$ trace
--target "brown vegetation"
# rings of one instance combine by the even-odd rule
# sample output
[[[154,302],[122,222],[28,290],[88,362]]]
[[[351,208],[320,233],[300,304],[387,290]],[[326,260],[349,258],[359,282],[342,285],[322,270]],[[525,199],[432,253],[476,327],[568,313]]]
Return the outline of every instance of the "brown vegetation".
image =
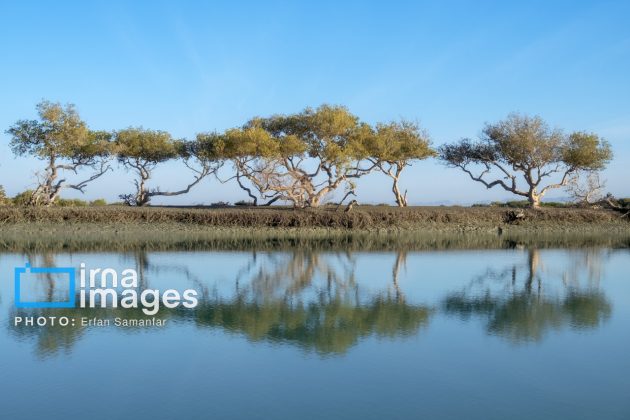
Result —
[[[0,224],[29,223],[83,223],[112,225],[146,223],[150,224],[169,223],[223,227],[256,228],[320,228],[372,230],[379,229],[433,228],[454,231],[475,228],[498,227],[507,224],[509,209],[498,207],[413,207],[401,208],[385,206],[355,206],[352,212],[337,211],[335,205],[317,209],[296,210],[282,207],[254,208],[241,207],[217,208],[154,207],[138,208],[119,206],[87,207],[0,207]],[[630,228],[627,221],[620,218],[617,212],[600,209],[544,208],[539,210],[523,209],[518,223],[526,227],[544,229],[551,226],[579,228],[590,225],[613,224],[622,229]]]

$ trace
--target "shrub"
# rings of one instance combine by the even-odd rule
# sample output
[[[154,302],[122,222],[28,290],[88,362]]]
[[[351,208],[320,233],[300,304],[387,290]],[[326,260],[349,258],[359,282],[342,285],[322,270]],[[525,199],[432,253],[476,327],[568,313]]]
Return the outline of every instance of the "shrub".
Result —
[[[22,192],[13,197],[12,202],[12,204],[20,206],[29,205],[34,192],[33,190],[26,190]]]
[[[241,200],[234,203],[235,206],[254,206],[254,202],[252,201]]]
[[[106,206],[107,204],[106,200],[101,198],[92,201],[88,204],[91,206]]]
[[[573,204],[568,203],[558,202],[543,202],[542,201],[541,206],[545,207],[562,208],[569,207]]]
[[[229,207],[230,205],[230,203],[229,202],[219,201],[210,204],[210,207]]]
[[[525,208],[529,207],[529,202],[524,200],[510,200],[512,201],[508,201],[500,207],[520,208]]]
[[[0,205],[4,205],[8,203],[8,199],[5,192],[4,187],[0,185]]]
[[[504,203],[503,202],[495,201],[491,203],[491,206],[496,207],[521,208],[525,208],[530,207],[529,201],[523,200],[516,200],[514,201],[508,201]],[[567,203],[557,202],[541,202],[540,205],[541,207],[556,208],[564,208],[571,207],[571,205]]]
[[[66,199],[58,198],[54,203],[55,206],[60,207],[84,207],[88,206],[88,202],[80,199]]]

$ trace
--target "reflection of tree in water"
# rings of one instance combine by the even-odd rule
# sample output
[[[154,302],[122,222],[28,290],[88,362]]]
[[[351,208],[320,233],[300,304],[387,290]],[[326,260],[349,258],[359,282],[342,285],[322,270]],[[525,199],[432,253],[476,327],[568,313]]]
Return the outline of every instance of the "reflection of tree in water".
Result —
[[[137,250],[131,253],[124,254],[124,261],[128,261],[133,262],[133,266],[138,274],[138,290],[143,290],[151,287],[149,282],[152,275],[156,275],[175,274],[178,279],[186,279],[203,297],[207,292],[207,286],[200,277],[190,270],[189,266],[185,264],[180,264],[172,262],[162,263],[160,257],[150,259],[146,250]]]
[[[356,259],[350,254],[327,254],[301,250],[288,254],[252,254],[252,261],[237,276],[235,297],[226,299],[216,295],[203,300],[194,312],[196,323],[201,326],[220,327],[232,332],[244,333],[252,341],[268,340],[276,342],[292,343],[306,349],[324,353],[343,353],[362,338],[372,335],[383,337],[409,336],[415,334],[420,327],[428,323],[431,310],[425,306],[406,305],[398,285],[398,273],[405,257],[398,256],[393,271],[394,294],[385,293],[363,299],[355,278]]]
[[[585,250],[575,251],[582,266],[577,266],[573,263],[559,275],[565,288],[564,293],[551,294],[544,290],[541,269],[541,256],[537,249],[528,250],[526,267],[516,264],[503,271],[498,272],[490,270],[482,276],[473,280],[470,287],[460,292],[449,295],[444,301],[443,308],[446,313],[460,316],[465,319],[475,316],[487,318],[486,326],[488,333],[504,337],[515,343],[527,341],[539,341],[547,330],[567,327],[578,330],[595,328],[610,317],[611,305],[598,287],[601,270],[590,268],[601,267],[601,251],[593,250]],[[493,282],[503,283],[506,287],[499,292],[493,292],[489,286]],[[579,280],[579,272],[587,272],[587,285],[580,285]],[[474,289],[481,285],[486,287],[482,292]]]
[[[358,290],[354,274],[356,262],[352,254],[348,253],[327,254],[304,250],[290,253],[259,253],[253,252],[249,262],[238,273],[235,280],[235,292],[240,296],[247,295],[251,300],[264,301],[298,297],[303,293],[307,291],[331,294],[356,294]]]
[[[189,310],[161,308],[156,317],[194,323],[201,327],[223,328],[227,331],[243,334],[250,340],[288,343],[324,354],[336,354],[345,352],[362,338],[370,336],[385,337],[411,336],[428,323],[431,311],[428,307],[406,304],[398,283],[399,271],[404,264],[405,254],[398,254],[392,272],[392,289],[379,294],[362,296],[354,275],[356,262],[352,253],[326,254],[302,250],[291,253],[252,253],[250,260],[235,278],[233,297],[227,297],[209,293],[205,285],[184,265],[153,262],[142,251],[132,255],[142,285],[148,285],[146,274],[155,271],[177,273],[195,285],[202,294],[197,308]],[[48,326],[43,328],[11,326],[12,331],[18,338],[36,338],[38,354],[51,355],[63,351],[70,351],[73,345],[90,327],[82,327],[78,321],[75,327]],[[21,310],[9,316],[60,316],[112,319],[116,317],[127,319],[147,318],[139,309],[86,308],[65,310],[55,309]],[[143,328],[123,330],[130,333]],[[54,266],[54,260],[49,260],[49,266]]]
[[[54,254],[50,252],[46,252],[42,254],[25,253],[25,261],[29,262],[32,267],[56,267]],[[40,284],[45,290],[45,301],[53,301],[56,290],[56,285],[54,276],[50,273],[46,273],[44,276],[45,281]],[[37,286],[40,286],[39,282]]]
[[[250,339],[254,341],[268,340],[280,342],[293,343],[305,349],[313,349],[322,353],[343,353],[361,338],[374,334],[380,337],[410,336],[416,333],[420,327],[428,323],[430,312],[428,308],[402,304],[391,298],[377,297],[370,303],[356,306],[350,302],[335,298],[331,300],[326,299],[316,302],[294,304],[286,300],[259,304],[239,297],[228,301],[203,302],[194,313],[196,323],[201,326],[220,327],[232,332],[244,333]]]

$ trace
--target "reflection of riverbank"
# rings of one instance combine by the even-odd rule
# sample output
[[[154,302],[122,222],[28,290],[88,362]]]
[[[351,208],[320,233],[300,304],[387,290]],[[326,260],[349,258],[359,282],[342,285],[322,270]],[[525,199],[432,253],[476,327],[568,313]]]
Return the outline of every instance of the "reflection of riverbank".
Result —
[[[269,342],[294,346],[321,354],[342,354],[369,337],[395,340],[420,334],[437,314],[457,317],[465,322],[473,318],[484,320],[485,333],[503,338],[514,344],[542,340],[548,332],[563,329],[578,331],[595,330],[605,323],[612,315],[612,306],[600,285],[609,250],[596,249],[544,252],[537,249],[500,253],[510,261],[490,260],[485,271],[465,275],[463,288],[441,291],[440,296],[427,301],[408,298],[409,278],[419,274],[407,272],[408,251],[386,254],[387,263],[373,267],[369,275],[387,281],[368,287],[359,280],[356,273],[363,261],[351,252],[343,253],[296,250],[292,252],[252,252],[241,265],[231,267],[232,278],[222,284],[221,291],[205,283],[184,264],[178,264],[138,251],[132,254],[121,254],[136,267],[143,287],[150,287],[156,273],[177,274],[178,281],[196,287],[200,292],[199,305],[193,309],[160,309],[156,317],[167,329],[187,325],[241,335],[253,342]],[[52,326],[41,328],[9,325],[12,335],[19,340],[35,340],[38,354],[45,356],[68,351],[88,332],[103,327],[78,323],[73,327]],[[141,331],[161,332],[162,328],[149,329],[144,325],[132,325],[137,320],[149,320],[139,309],[87,308],[83,309],[47,309],[10,311],[9,317],[48,316],[132,321],[122,331],[130,334]],[[42,261],[54,265],[54,254],[45,254]]]
[[[626,222],[594,223],[556,224],[544,222],[532,226],[504,225],[500,222],[482,225],[439,222],[425,222],[419,227],[401,228],[394,224],[388,228],[361,229],[295,228],[272,228],[220,227],[179,223],[165,223],[157,221],[149,223],[119,224],[97,223],[19,223],[0,226],[0,252],[61,252],[116,251],[121,252],[141,250],[165,251],[170,250],[291,250],[297,248],[317,250],[391,251],[404,250],[409,251],[455,249],[508,249],[518,247],[555,248],[569,248],[595,246],[614,248],[630,248],[630,224]]]

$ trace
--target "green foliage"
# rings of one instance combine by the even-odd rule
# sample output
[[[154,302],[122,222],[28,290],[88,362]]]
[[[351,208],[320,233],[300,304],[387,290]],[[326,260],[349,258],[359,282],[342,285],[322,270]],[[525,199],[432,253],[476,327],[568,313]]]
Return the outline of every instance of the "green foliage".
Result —
[[[11,136],[10,146],[13,152],[19,156],[30,155],[44,160],[55,159],[76,159],[107,155],[109,151],[109,144],[110,134],[102,131],[90,131],[77,112],[74,105],[68,104],[64,106],[60,104],[42,100],[36,107],[38,112],[39,120],[21,120],[8,129],[7,133]]]
[[[253,158],[274,159],[301,155],[305,152],[306,146],[302,143],[295,136],[275,137],[263,128],[257,125],[259,122],[250,122],[250,126],[227,130],[221,139],[216,139],[217,148],[222,147],[222,155],[226,158],[230,159],[239,158]]]
[[[607,164],[611,161],[613,154],[610,146],[608,142],[599,138],[596,134],[580,132],[575,132],[570,134],[562,150],[562,160],[569,166],[576,169],[590,171],[596,171],[604,169]]]
[[[504,164],[519,171],[525,171],[529,168],[542,168],[547,165],[561,162],[565,139],[561,131],[552,129],[538,116],[530,117],[517,114],[510,114],[507,119],[494,124],[486,124],[480,141],[474,142],[468,139],[464,139],[456,143],[445,145],[440,148],[440,156],[446,163],[456,166],[463,166],[471,163],[491,166]]]
[[[493,149],[495,158],[499,160],[518,167],[540,167],[550,163],[558,162],[562,157],[559,153],[564,139],[561,131],[551,128],[538,116],[530,117],[517,114],[510,114],[506,119],[495,124],[487,124],[483,131],[482,140]]]
[[[42,100],[36,107],[40,120],[20,120],[6,131],[12,136],[10,147],[15,154],[20,156],[29,155],[48,160],[51,156],[62,158],[72,158],[76,152],[87,140],[89,131],[86,125],[79,116],[74,106],[70,103],[64,107],[60,104]]]
[[[222,137],[216,133],[199,133],[194,141],[182,141],[180,144],[180,154],[184,159],[188,159],[194,157],[201,160],[212,161],[220,160],[224,158],[224,146]]]
[[[561,163],[573,170],[579,169],[586,170],[601,170],[612,158],[612,152],[608,143],[594,134],[575,132],[567,136],[557,129],[552,129],[538,116],[530,117],[512,113],[507,119],[494,124],[487,124],[483,131],[481,142],[475,143],[466,140],[452,146],[443,147],[443,159],[449,163],[457,164],[467,161],[484,164],[505,163],[520,171],[543,168],[547,165]]]
[[[307,108],[299,114],[283,115],[275,115],[268,118],[257,118],[252,120],[247,124],[246,129],[262,129],[269,136],[267,141],[273,141],[272,149],[278,156],[291,156],[305,154],[322,162],[329,162],[333,165],[348,161],[352,157],[350,140],[360,126],[358,119],[345,108],[340,106],[323,105],[315,109]]]
[[[120,162],[126,165],[129,160],[136,160],[154,164],[178,157],[182,151],[183,147],[182,143],[174,140],[169,133],[162,131],[139,128],[128,128],[115,132],[115,150]]]
[[[353,146],[362,151],[358,155],[359,158],[368,157],[376,162],[385,162],[393,164],[399,162],[405,165],[409,163],[413,160],[421,160],[430,157],[436,156],[437,152],[430,147],[430,141],[428,135],[422,131],[417,124],[404,120],[400,122],[393,122],[385,124],[381,123],[377,124],[375,130],[366,125],[356,132],[358,135],[353,138]]]
[[[0,185],[0,205],[3,205],[8,204],[9,200],[7,197],[3,186]]]

